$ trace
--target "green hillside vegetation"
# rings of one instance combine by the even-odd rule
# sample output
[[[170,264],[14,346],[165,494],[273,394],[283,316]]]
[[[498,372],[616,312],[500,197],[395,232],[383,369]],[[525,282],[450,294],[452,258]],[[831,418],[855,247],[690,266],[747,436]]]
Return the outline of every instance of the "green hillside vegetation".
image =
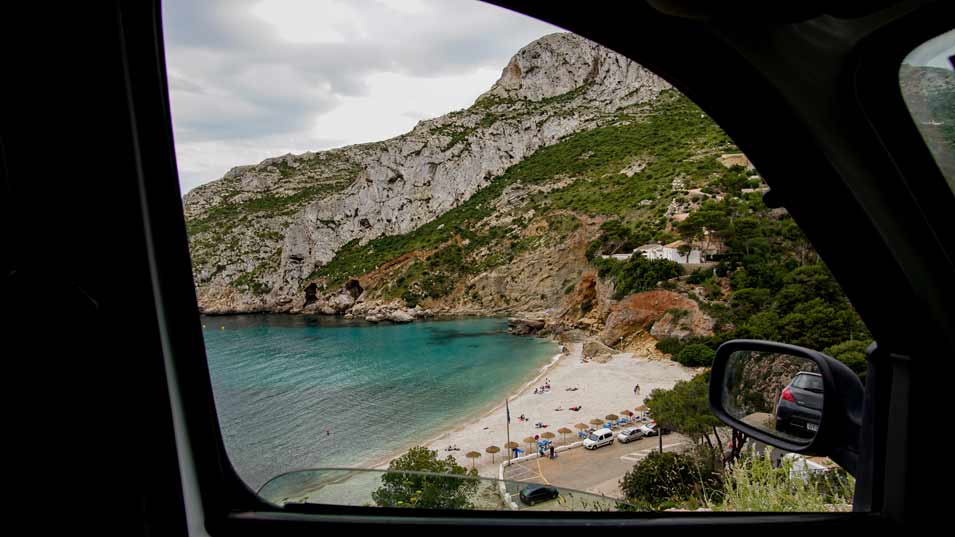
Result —
[[[324,277],[328,285],[339,285],[348,279],[371,271],[389,261],[414,251],[434,251],[426,262],[415,263],[399,281],[391,296],[402,296],[411,303],[421,298],[444,296],[461,277],[506,263],[526,249],[539,245],[539,241],[556,240],[574,228],[566,218],[553,227],[556,211],[616,218],[625,226],[641,225],[650,237],[660,236],[666,223],[664,213],[671,199],[681,193],[672,191],[671,184],[675,177],[688,177],[691,182],[701,185],[716,183],[725,175],[736,175],[715,161],[718,153],[735,149],[724,133],[684,96],[668,91],[654,103],[637,107],[607,119],[607,125],[569,136],[553,146],[541,148],[530,157],[508,169],[461,205],[407,234],[377,238],[363,245],[357,240],[344,245],[333,260],[313,273],[309,279]],[[548,192],[537,192],[519,211],[522,215],[533,209],[538,217],[550,219],[551,231],[546,238],[522,238],[522,231],[529,222],[521,217],[508,224],[481,227],[480,222],[495,212],[494,201],[510,185],[545,185],[562,177],[575,178],[569,186]],[[648,160],[646,168],[630,177],[619,172],[641,156]],[[650,205],[639,205],[641,200],[650,200]],[[451,247],[454,252],[436,253]]]
[[[760,194],[741,192],[756,185],[744,168],[726,168],[717,161],[719,154],[736,150],[724,133],[685,97],[670,91],[651,104],[640,106],[609,119],[606,126],[568,136],[557,144],[543,148],[498,176],[464,203],[408,234],[382,237],[362,245],[357,240],[345,245],[331,262],[315,271],[309,279],[323,277],[333,287],[410,252],[426,252],[426,259],[413,262],[385,293],[387,298],[402,298],[410,307],[424,299],[446,296],[462,278],[507,263],[528,249],[561,240],[577,226],[572,214],[607,217],[600,234],[590,245],[586,254],[601,278],[614,284],[614,299],[653,288],[683,274],[680,264],[636,257],[626,262],[599,258],[600,254],[625,253],[644,243],[682,239],[693,246],[712,241],[721,247],[717,268],[690,274],[687,283],[704,286],[707,298],[700,306],[717,320],[715,337],[659,342],[659,348],[689,366],[709,365],[713,350],[723,341],[737,337],[776,340],[822,350],[832,348],[860,374],[865,370],[858,351],[871,341],[870,335],[794,221],[786,213],[776,214],[764,205]],[[541,236],[523,236],[529,220],[520,217],[509,223],[482,227],[480,223],[496,212],[493,202],[508,186],[545,184],[567,176],[576,179],[564,188],[535,194],[516,212],[523,215],[533,209],[537,219],[547,220],[548,230]],[[672,200],[693,200],[696,208],[671,231],[666,231],[666,209]],[[701,188],[702,195],[672,190],[673,179],[681,178],[686,188]],[[639,159],[646,166],[631,177],[619,172]],[[730,293],[725,297],[720,282],[729,282]]]
[[[748,195],[741,198],[705,203],[696,214],[710,213],[708,226],[723,240],[724,249],[716,269],[692,274],[687,281],[697,285],[714,285],[718,277],[728,278],[731,290],[728,296],[702,306],[717,320],[716,337],[686,340],[682,342],[662,341],[657,345],[660,350],[678,356],[687,345],[704,343],[714,349],[723,341],[734,338],[764,339],[784,342],[820,350],[831,349],[858,373],[864,372],[864,361],[860,364],[859,351],[871,342],[871,337],[837,283],[815,253],[797,225],[785,214],[773,217],[758,196]]]
[[[626,261],[597,258],[591,261],[598,270],[598,276],[613,282],[614,286],[613,298],[618,300],[630,294],[653,289],[657,287],[658,282],[668,280],[683,274],[681,264],[667,260],[648,260],[641,256],[634,256]]]

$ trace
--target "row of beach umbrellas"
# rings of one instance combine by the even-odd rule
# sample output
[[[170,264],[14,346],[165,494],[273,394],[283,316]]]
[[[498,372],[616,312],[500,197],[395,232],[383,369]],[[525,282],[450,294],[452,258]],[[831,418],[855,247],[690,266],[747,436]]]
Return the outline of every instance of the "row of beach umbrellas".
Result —
[[[591,425],[598,426],[604,425],[608,421],[614,421],[619,419],[619,415],[610,413],[602,419],[596,418],[590,421]],[[470,451],[464,455],[471,459],[473,469],[476,459],[483,455],[476,451]],[[491,455],[493,464],[495,454],[501,451],[500,447],[493,445],[484,450]],[[532,436],[528,436],[522,440],[527,444],[529,449],[533,444],[538,442],[538,439]],[[540,437],[549,441],[557,436],[553,433],[548,431],[541,434]],[[562,427],[556,431],[562,435],[564,441],[565,435],[573,432],[570,428]],[[578,423],[574,427],[580,431],[591,429],[590,425],[582,423]],[[511,450],[519,447],[521,445],[513,441],[505,444],[506,449]],[[634,409],[641,412],[649,409],[644,405],[640,405]],[[629,416],[633,416],[634,412],[624,409],[621,413]]]

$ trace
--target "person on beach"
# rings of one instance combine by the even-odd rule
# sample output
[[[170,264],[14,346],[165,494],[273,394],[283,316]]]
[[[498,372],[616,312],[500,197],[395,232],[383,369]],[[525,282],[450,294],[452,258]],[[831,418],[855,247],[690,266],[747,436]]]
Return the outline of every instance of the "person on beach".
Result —
[[[634,394],[637,396],[641,395],[640,394],[640,388],[639,384],[636,384],[634,388]]]
[[[556,458],[555,449],[553,445],[550,445],[550,459],[552,459]]]

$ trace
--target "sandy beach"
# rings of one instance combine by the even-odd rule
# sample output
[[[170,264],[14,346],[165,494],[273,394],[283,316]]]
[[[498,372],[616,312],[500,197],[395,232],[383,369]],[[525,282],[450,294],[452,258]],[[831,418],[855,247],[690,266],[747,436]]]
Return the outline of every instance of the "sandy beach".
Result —
[[[621,411],[639,406],[654,388],[671,388],[678,381],[693,378],[693,370],[670,361],[651,360],[626,353],[615,355],[605,363],[582,361],[582,343],[570,344],[568,350],[543,370],[541,374],[508,399],[511,417],[510,438],[525,447],[524,438],[549,431],[557,435],[554,439],[557,446],[564,443],[557,430],[564,426],[575,432],[565,436],[567,444],[577,440],[575,424],[586,423],[612,413],[621,415]],[[496,477],[498,465],[505,454],[503,447],[507,440],[505,408],[503,403],[485,415],[437,437],[425,444],[443,457],[451,453],[461,465],[470,468],[473,462],[464,455],[470,451],[476,451],[482,454],[475,464],[482,476]],[[503,451],[493,457],[484,450],[492,444],[501,447]],[[534,389],[544,385],[547,378],[552,389],[535,395]],[[547,428],[534,428],[537,421],[546,424]],[[451,445],[461,450],[449,452],[444,449]],[[640,396],[634,393],[634,385],[640,385]],[[581,411],[573,411],[568,408],[580,405]],[[523,414],[528,419],[522,422],[517,418]],[[577,386],[576,392],[566,390]]]

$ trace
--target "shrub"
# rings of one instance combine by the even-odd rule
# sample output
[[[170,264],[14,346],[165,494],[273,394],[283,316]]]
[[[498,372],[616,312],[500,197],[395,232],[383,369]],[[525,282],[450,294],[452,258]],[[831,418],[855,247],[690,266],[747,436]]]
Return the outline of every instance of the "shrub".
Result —
[[[772,448],[766,448],[761,455],[752,450],[727,469],[723,485],[723,503],[714,508],[725,511],[804,512],[842,510],[851,510],[854,485],[854,479],[836,471],[832,475],[820,476],[807,476],[793,468],[793,460],[783,458],[780,467],[774,467],[771,456]]]
[[[660,509],[664,503],[689,499],[695,477],[692,464],[689,458],[678,453],[653,451],[624,476],[620,483],[621,490],[628,501],[639,506],[651,509]]]
[[[710,279],[713,275],[711,270],[705,269],[698,269],[689,275],[687,282],[693,284],[700,284]]]
[[[468,509],[473,507],[471,499],[478,487],[477,472],[473,469],[469,471],[458,464],[451,455],[442,460],[437,458],[437,452],[420,446],[411,448],[407,453],[391,461],[387,472],[381,478],[382,485],[372,493],[372,498],[379,507],[408,507],[438,509]]]
[[[842,362],[855,372],[864,382],[867,366],[865,351],[871,341],[849,340],[829,347],[824,350],[825,353]]]
[[[685,345],[680,339],[672,337],[667,337],[658,341],[655,346],[659,351],[673,355],[682,350]]]
[[[598,268],[598,275],[603,278],[610,278],[614,284],[614,299],[620,299],[627,295],[656,288],[658,283],[682,275],[682,267],[676,262],[661,259],[649,260],[641,256],[635,256],[625,262],[621,262],[610,259],[594,259],[594,266]]]
[[[620,487],[627,501],[641,508],[657,510],[680,506],[689,501],[698,504],[708,505],[714,497],[718,497],[723,486],[719,467],[713,452],[705,448],[699,448],[688,453],[681,453],[652,451],[648,456],[634,466],[620,481]]]
[[[692,344],[686,346],[675,355],[673,359],[684,366],[691,367],[699,367],[703,366],[707,367],[711,365],[715,356],[715,351],[702,344]]]

